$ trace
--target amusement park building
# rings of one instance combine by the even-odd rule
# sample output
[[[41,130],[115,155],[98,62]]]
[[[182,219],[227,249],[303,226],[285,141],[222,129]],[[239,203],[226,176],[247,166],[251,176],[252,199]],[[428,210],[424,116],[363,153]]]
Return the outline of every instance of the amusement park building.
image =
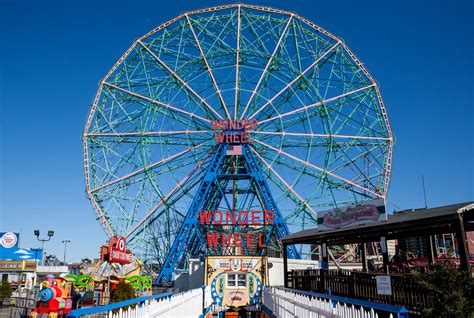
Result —
[[[326,248],[331,245],[376,242],[380,242],[382,246],[384,265],[384,270],[388,272],[388,265],[389,259],[386,245],[388,240],[397,240],[401,241],[421,237],[425,240],[427,255],[429,263],[433,263],[436,256],[434,236],[438,235],[453,234],[456,240],[457,252],[460,259],[460,268],[470,270],[470,255],[474,254],[472,235],[474,228],[474,202],[466,202],[451,205],[432,208],[416,209],[401,211],[388,216],[387,220],[367,223],[326,231],[315,229],[311,229],[298,232],[283,239],[284,245],[299,244],[319,244]],[[328,263],[327,255],[322,261]]]

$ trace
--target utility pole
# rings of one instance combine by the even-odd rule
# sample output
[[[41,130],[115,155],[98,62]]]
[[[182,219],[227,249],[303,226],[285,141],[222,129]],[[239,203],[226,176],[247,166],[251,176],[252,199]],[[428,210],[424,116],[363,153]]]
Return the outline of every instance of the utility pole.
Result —
[[[64,249],[63,264],[66,265],[66,254],[67,244],[71,242],[70,240],[63,240],[62,242],[64,245]]]
[[[424,196],[425,210],[427,207],[427,200],[425,186],[424,177],[422,174],[422,180],[423,190]]]
[[[40,234],[40,230],[34,230],[34,234],[38,240],[42,242],[42,261],[43,267],[45,264],[45,259],[44,244],[45,242],[50,240],[53,235],[54,237],[54,231],[50,230],[47,232],[48,238],[49,239],[41,239],[39,238]]]

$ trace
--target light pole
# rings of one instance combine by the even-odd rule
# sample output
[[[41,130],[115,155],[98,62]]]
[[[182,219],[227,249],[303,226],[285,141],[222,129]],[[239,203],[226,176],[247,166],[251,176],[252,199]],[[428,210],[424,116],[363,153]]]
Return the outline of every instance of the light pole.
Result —
[[[64,243],[64,254],[63,261],[63,265],[66,265],[66,252],[67,244],[71,242],[70,240],[63,240],[62,243]]]
[[[39,238],[40,234],[40,230],[34,230],[34,234],[38,240],[42,242],[42,261],[44,266],[45,264],[44,242],[45,242],[50,240],[53,235],[54,237],[54,231],[50,230],[47,232],[48,238],[49,239],[41,239]]]

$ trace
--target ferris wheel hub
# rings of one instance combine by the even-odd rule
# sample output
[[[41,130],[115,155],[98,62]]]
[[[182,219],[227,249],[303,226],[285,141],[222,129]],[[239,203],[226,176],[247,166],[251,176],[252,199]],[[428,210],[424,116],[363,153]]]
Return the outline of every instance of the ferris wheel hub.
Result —
[[[214,137],[216,144],[245,144],[252,143],[251,132],[257,129],[258,125],[258,121],[254,119],[244,120],[238,119],[240,120],[218,120],[212,121],[211,125],[214,132]]]

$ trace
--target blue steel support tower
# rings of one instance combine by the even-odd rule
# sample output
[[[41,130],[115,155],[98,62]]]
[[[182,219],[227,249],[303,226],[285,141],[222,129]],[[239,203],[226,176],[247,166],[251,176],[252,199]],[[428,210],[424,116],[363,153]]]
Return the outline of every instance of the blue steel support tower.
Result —
[[[251,195],[261,199],[262,209],[274,211],[273,225],[266,232],[266,245],[272,245],[271,239],[275,237],[278,245],[281,238],[289,233],[288,228],[278,207],[271,194],[270,189],[248,144],[242,144],[242,155],[226,155],[228,144],[219,144],[215,149],[211,163],[204,176],[177,236],[173,243],[156,282],[169,282],[173,280],[173,274],[176,268],[183,268],[185,262],[191,257],[196,257],[206,249],[205,234],[199,224],[198,217],[199,211],[217,207],[225,201],[223,188],[234,180],[249,180],[249,186],[245,193],[245,197],[239,206],[243,208]],[[229,162],[234,161],[238,156],[239,162],[239,169],[233,173],[228,173]],[[299,254],[295,247],[291,246],[288,251],[289,258],[299,258]],[[231,207],[227,202],[225,206]],[[248,248],[243,249],[248,253]],[[224,254],[223,250],[219,251]]]

